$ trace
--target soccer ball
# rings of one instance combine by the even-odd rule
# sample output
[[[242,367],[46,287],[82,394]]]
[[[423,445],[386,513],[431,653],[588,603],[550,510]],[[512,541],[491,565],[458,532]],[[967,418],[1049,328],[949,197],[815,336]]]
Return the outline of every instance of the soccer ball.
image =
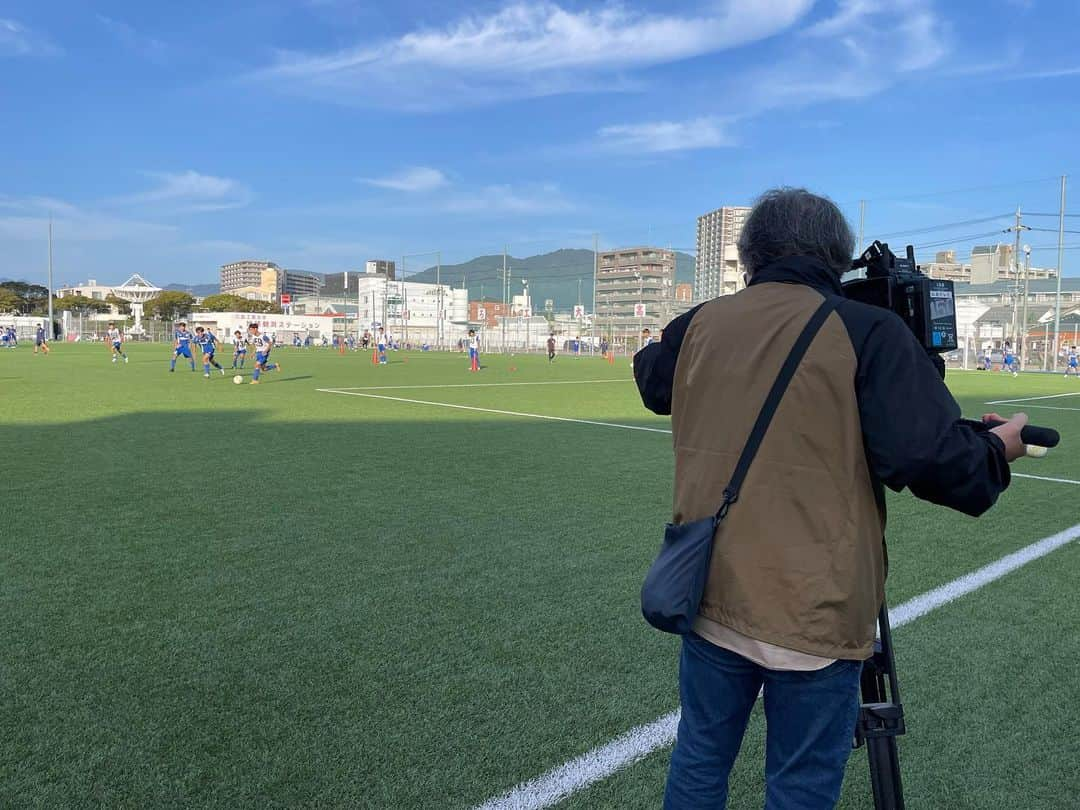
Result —
[[[234,375],[233,380],[234,384],[238,384],[238,385],[243,383],[243,377],[240,375]]]

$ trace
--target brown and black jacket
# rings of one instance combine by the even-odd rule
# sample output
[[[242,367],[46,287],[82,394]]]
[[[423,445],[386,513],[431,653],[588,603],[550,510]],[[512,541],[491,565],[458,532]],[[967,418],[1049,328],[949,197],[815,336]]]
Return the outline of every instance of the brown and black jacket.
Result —
[[[987,510],[1011,481],[1002,442],[980,423],[965,420],[930,358],[895,313],[846,299],[826,320],[791,381],[744,482],[739,499],[718,529],[701,614],[748,636],[783,647],[830,658],[863,659],[870,653],[886,575],[884,485],[974,516]],[[745,291],[706,302],[668,324],[660,340],[634,357],[634,373],[646,407],[672,417],[675,456],[674,523],[689,522],[715,513],[754,420],[795,339],[824,296],[843,296],[838,277],[826,265],[813,258],[788,258],[760,270]]]

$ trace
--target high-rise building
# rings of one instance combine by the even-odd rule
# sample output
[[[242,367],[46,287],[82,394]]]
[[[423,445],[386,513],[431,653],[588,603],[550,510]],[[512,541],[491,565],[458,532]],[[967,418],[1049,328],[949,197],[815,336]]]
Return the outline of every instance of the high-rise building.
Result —
[[[693,285],[688,283],[680,283],[675,286],[675,299],[677,302],[689,304],[692,302],[693,296]]]
[[[376,259],[374,260],[367,260],[365,264],[365,272],[368,274],[374,274],[385,275],[390,280],[395,280],[396,270],[396,263],[392,260],[382,260]]]
[[[751,209],[747,207],[725,206],[699,217],[697,223],[697,253],[695,269],[694,298],[699,302],[723,295],[735,293],[743,287],[743,268],[737,250],[737,242],[744,223]]]
[[[274,300],[281,291],[281,269],[273,262],[253,260],[244,260],[220,266],[220,282],[221,292],[241,294],[250,293],[260,296],[260,300]],[[264,298],[264,296],[274,296],[271,298]]]
[[[970,263],[958,261],[955,250],[938,251],[934,261],[920,264],[920,269],[931,278],[944,279],[962,283],[989,284],[999,281],[1017,281],[1017,272],[1012,262],[1013,246],[1008,244],[998,244],[972,247]],[[1048,268],[1028,267],[1028,279],[1038,280],[1056,277],[1056,270]],[[1023,266],[1019,278],[1023,278]]]
[[[676,260],[674,251],[653,247],[634,247],[599,253],[597,263],[595,314],[602,331],[627,336],[641,328],[656,330],[667,324],[675,314],[675,276]]]
[[[307,295],[317,295],[322,285],[322,276],[316,273],[293,270],[283,270],[280,286],[280,291],[294,296]]]

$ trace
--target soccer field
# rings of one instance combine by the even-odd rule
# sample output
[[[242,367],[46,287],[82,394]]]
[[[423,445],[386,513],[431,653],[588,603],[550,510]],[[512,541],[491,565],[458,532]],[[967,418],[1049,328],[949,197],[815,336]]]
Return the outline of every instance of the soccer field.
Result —
[[[463,355],[392,353],[390,366],[374,367],[365,353],[277,349],[283,367],[255,387],[168,366],[168,346],[131,345],[129,365],[112,365],[102,345],[59,345],[45,358],[25,347],[0,353],[0,451],[4,479],[0,555],[0,807],[255,807],[474,808],[528,783],[496,807],[538,807],[559,766],[564,808],[659,808],[669,748],[662,735],[617,769],[583,755],[677,710],[677,640],[650,629],[639,616],[638,590],[670,514],[672,462],[669,422],[642,409],[626,360],[489,356],[481,374],[469,374]],[[888,596],[893,607],[1067,530],[1060,547],[897,628],[895,642],[909,731],[899,742],[909,808],[1058,808],[1079,806],[1077,673],[1080,659],[1080,543],[1080,465],[1072,444],[1080,432],[1080,380],[1051,376],[954,372],[948,380],[967,416],[1027,409],[1032,421],[1060,429],[1063,445],[1043,459],[1017,462],[1014,482],[991,512],[978,521],[918,502],[906,493],[890,497]],[[730,808],[761,807],[764,718],[756,711],[732,780]],[[870,806],[865,752],[852,755],[841,807]]]

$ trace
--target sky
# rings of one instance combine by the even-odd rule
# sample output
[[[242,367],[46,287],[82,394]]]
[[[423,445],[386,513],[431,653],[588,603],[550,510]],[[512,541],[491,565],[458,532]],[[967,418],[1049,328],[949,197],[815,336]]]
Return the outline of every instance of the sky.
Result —
[[[1080,59],[1072,41],[1080,25],[1080,4],[1067,0],[673,0],[666,2],[274,0],[65,3],[0,0],[0,278],[45,279],[48,219],[53,221],[55,281],[118,283],[136,271],[157,284],[214,282],[221,263],[259,257],[290,268],[329,272],[358,268],[369,258],[393,258],[410,271],[429,266],[503,251],[522,257],[565,247],[655,244],[693,251],[696,216],[725,204],[748,204],[767,187],[804,186],[837,200],[857,230],[861,200],[865,201],[865,237],[915,243],[922,258],[949,246],[966,256],[972,244],[1011,240],[1009,214],[1023,207],[1035,266],[1056,266],[1057,217],[1060,192],[1060,177],[1080,170]],[[1080,218],[1071,218],[1066,243],[1065,273],[1080,276]],[[1080,175],[1074,176],[1069,195],[1080,201]]]

